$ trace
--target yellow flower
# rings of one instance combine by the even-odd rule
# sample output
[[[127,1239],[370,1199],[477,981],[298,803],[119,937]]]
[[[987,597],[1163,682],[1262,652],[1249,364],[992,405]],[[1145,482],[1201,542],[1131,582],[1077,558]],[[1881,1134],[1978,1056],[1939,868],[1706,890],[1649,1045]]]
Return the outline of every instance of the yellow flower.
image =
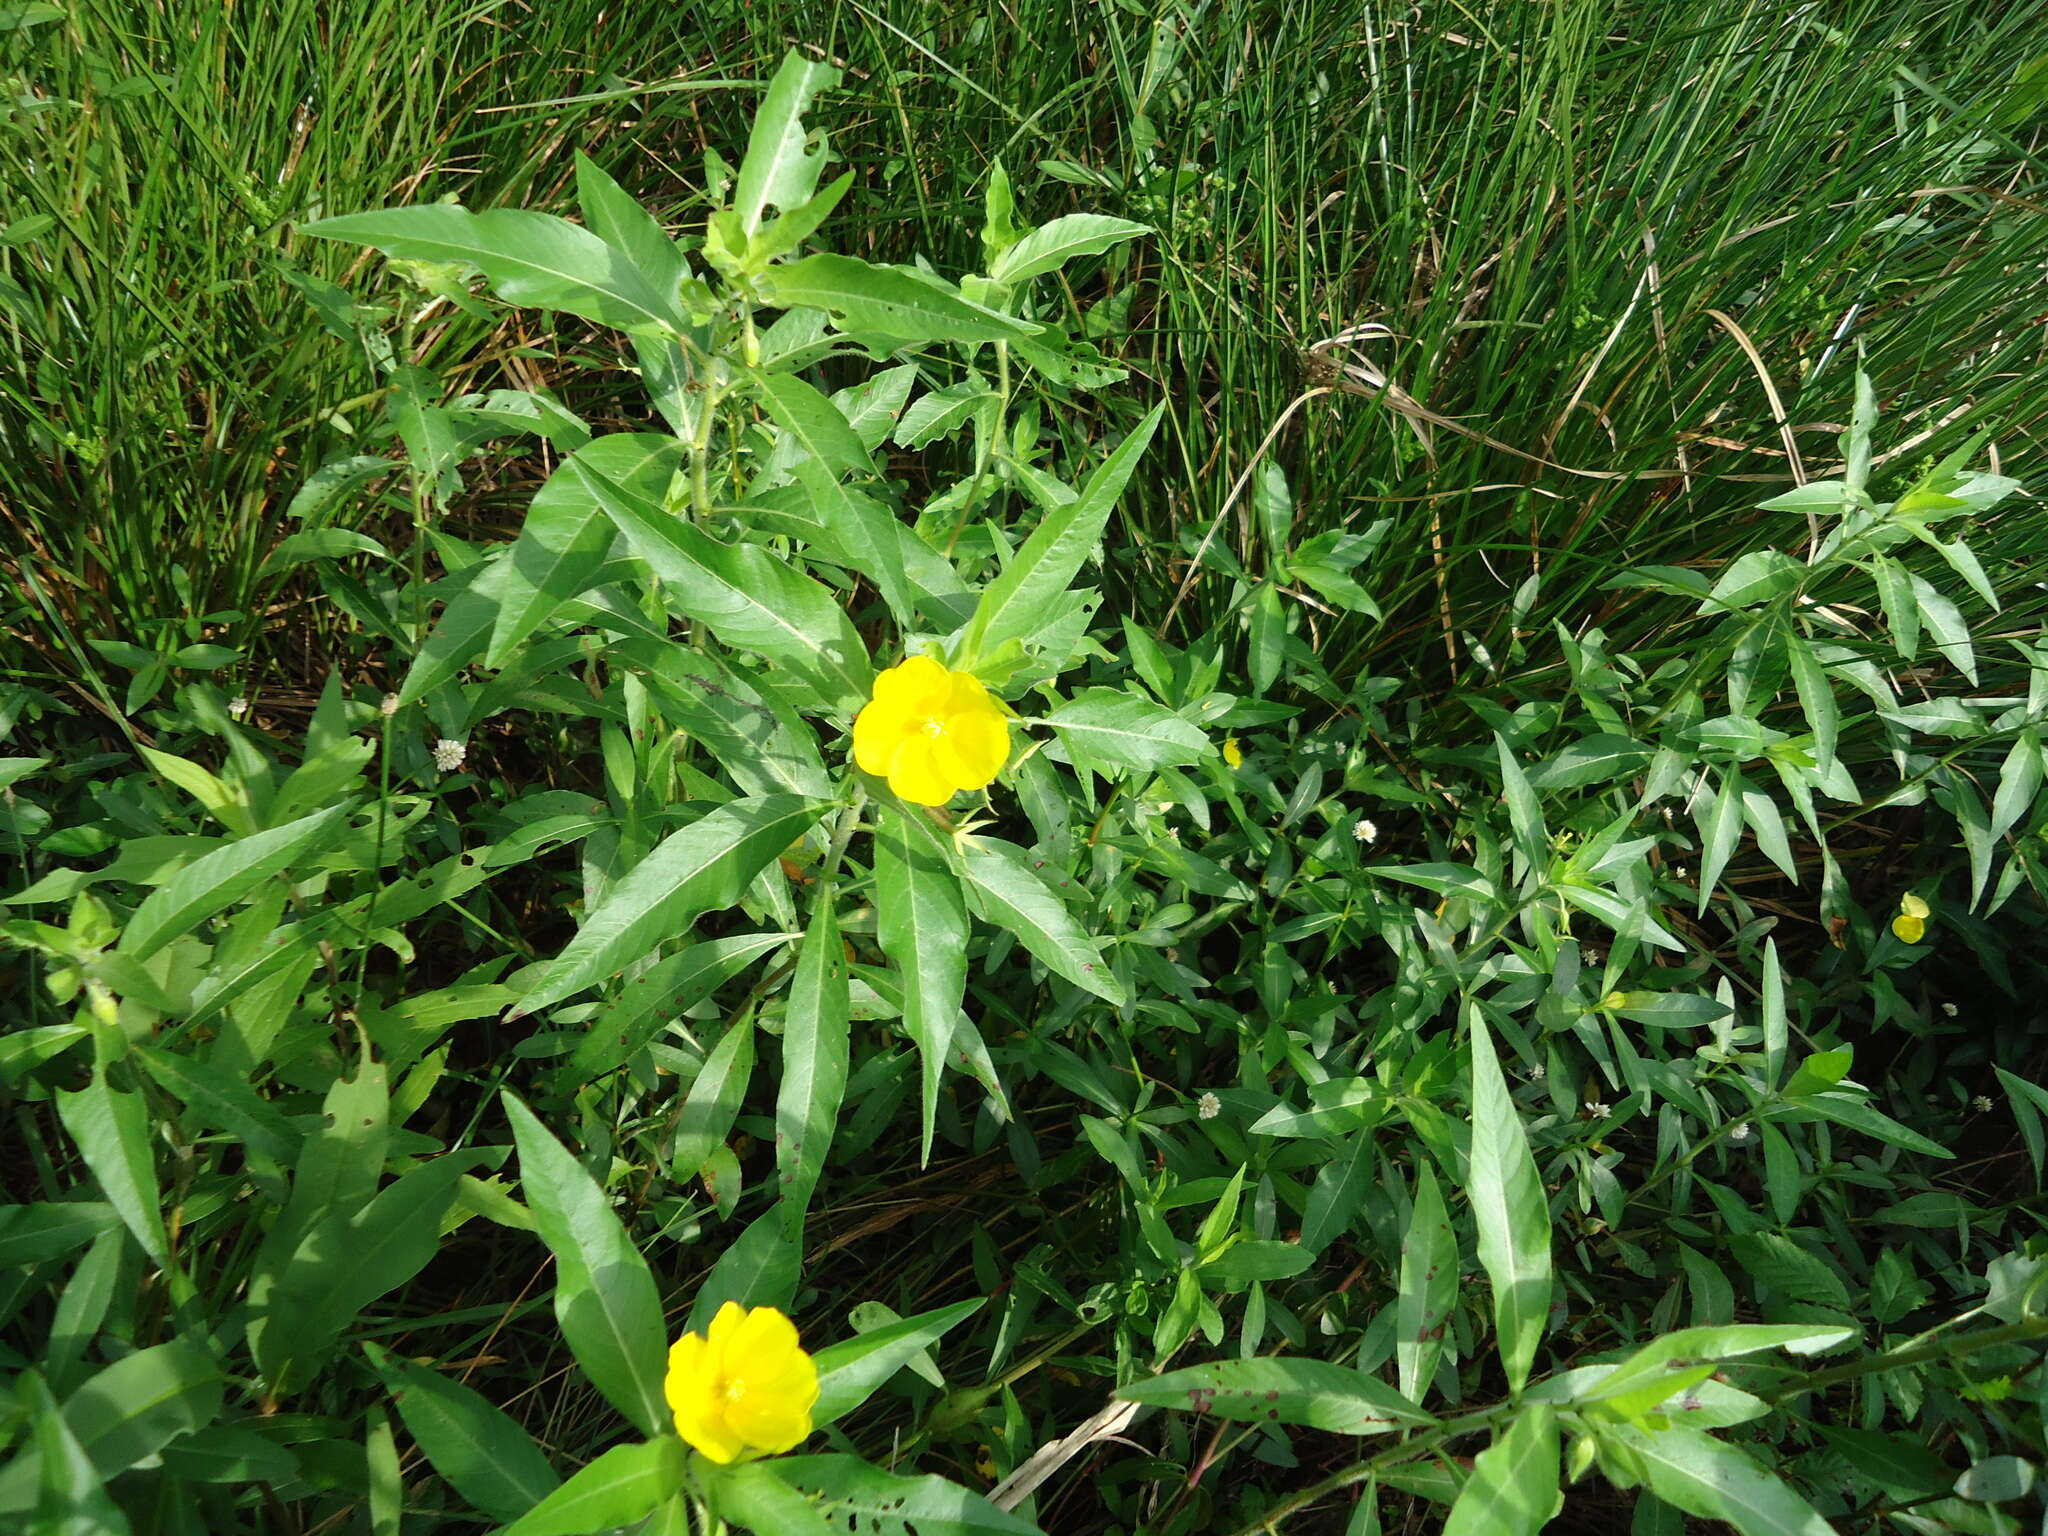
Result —
[[[891,790],[903,799],[931,806],[944,805],[956,791],[981,789],[993,781],[1009,754],[1009,729],[1004,714],[976,676],[949,670],[928,656],[917,656],[884,671],[877,677],[873,696],[854,721],[855,761],[863,771],[887,779]]]
[[[1893,934],[1907,944],[1918,944],[1924,937],[1926,925],[1925,921],[1931,910],[1926,902],[1916,895],[1909,893],[1901,899],[1899,915],[1895,916],[1890,926]]]
[[[1241,768],[1243,761],[1243,753],[1238,737],[1227,737],[1222,746],[1222,755],[1227,765],[1233,769]]]
[[[809,1436],[819,1387],[815,1363],[801,1348],[793,1322],[772,1306],[747,1310],[727,1300],[710,1324],[708,1337],[687,1332],[671,1349],[664,1391],[680,1437],[712,1461],[727,1464],[791,1450]]]

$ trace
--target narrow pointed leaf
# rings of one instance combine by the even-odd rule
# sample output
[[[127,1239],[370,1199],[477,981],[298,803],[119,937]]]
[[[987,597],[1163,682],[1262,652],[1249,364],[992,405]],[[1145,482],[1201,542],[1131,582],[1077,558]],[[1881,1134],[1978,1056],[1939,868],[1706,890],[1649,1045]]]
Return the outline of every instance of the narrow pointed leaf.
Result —
[[[902,978],[904,1026],[919,1051],[921,1070],[921,1160],[929,1159],[940,1083],[965,989],[968,922],[961,884],[945,861],[924,839],[909,834],[900,822],[906,813],[885,809],[875,837],[875,881],[878,940]]]
[[[1525,1384],[1546,1324],[1552,1286],[1550,1214],[1519,1115],[1505,1084],[1489,1032],[1475,1007],[1467,1012],[1471,1047],[1471,1144],[1468,1194],[1474,1216],[1478,1256],[1492,1283],[1497,1343],[1511,1390],[1519,1391]]]

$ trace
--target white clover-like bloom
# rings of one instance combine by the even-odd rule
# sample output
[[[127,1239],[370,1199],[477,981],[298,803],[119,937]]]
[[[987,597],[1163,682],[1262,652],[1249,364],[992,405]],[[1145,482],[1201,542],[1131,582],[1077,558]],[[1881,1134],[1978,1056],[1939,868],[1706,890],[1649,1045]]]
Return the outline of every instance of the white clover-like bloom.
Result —
[[[229,715],[233,718],[239,720],[246,715],[250,707],[247,697],[237,696],[228,701],[226,708]]]
[[[1222,1104],[1219,1097],[1212,1091],[1205,1091],[1198,1101],[1198,1117],[1203,1120],[1215,1119],[1221,1112]]]
[[[1543,1081],[1547,1075],[1547,1067],[1543,1064],[1539,1063],[1530,1068],[1527,1075],[1530,1081]]]
[[[444,774],[455,772],[463,766],[466,758],[466,745],[460,741],[444,738],[436,741],[432,749],[433,760],[437,770]]]
[[[388,693],[380,699],[379,710],[381,715],[388,718],[395,715],[399,708],[399,695],[395,693]]]
[[[1752,1126],[1747,1122],[1738,1122],[1731,1131],[1730,1138],[1733,1143],[1739,1144],[1747,1142],[1753,1134]]]
[[[1604,1119],[1611,1114],[1611,1106],[1599,1100],[1595,1099],[1587,1101],[1584,1107],[1587,1113],[1597,1119]]]
[[[1972,1101],[1972,1108],[1980,1113],[1987,1113],[1993,1111],[1996,1107],[1993,1100],[1989,1096],[1980,1094],[1974,1097]]]
[[[1361,818],[1354,823],[1352,834],[1355,840],[1361,843],[1371,843],[1377,840],[1379,830],[1374,822],[1367,818]]]
[[[1957,1017],[1959,1007],[1953,1002],[1944,1002],[1940,1005],[1944,1016],[1951,1018]]]

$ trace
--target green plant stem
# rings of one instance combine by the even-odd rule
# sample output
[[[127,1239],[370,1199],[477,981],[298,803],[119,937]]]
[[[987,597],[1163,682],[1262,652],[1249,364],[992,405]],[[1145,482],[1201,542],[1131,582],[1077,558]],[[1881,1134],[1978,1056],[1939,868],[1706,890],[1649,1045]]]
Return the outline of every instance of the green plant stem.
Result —
[[[1984,1330],[1953,1339],[1906,1346],[1861,1360],[1808,1374],[1800,1381],[1763,1396],[1774,1405],[1789,1398],[1882,1371],[1937,1361],[1952,1361],[1982,1350],[2048,1337],[2048,1313],[1997,1328]]]

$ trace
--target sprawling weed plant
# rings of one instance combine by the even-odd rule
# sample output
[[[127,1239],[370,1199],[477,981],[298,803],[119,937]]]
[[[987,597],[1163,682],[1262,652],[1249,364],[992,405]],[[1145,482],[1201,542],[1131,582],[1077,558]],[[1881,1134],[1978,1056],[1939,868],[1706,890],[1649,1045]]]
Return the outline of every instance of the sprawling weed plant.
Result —
[[[590,158],[575,161],[578,215],[434,201],[321,219],[302,234],[384,254],[382,286],[315,294],[361,345],[385,426],[310,473],[287,554],[363,637],[371,677],[333,670],[301,725],[193,677],[213,656],[134,654],[129,752],[0,758],[0,838],[25,871],[6,899],[23,1004],[0,1038],[11,1203],[0,1205],[0,1520],[45,1529],[893,1532],[1378,1530],[1383,1509],[1456,1532],[1521,1534],[1612,1500],[1646,1533],[1714,1519],[1763,1536],[1843,1528],[2017,1533],[2044,1454],[2041,975],[2048,658],[2025,494],[1963,417],[1888,442],[1876,381],[1912,365],[1842,336],[1848,408],[1825,466],[1773,404],[1783,478],[1720,542],[1602,540],[1603,511],[1650,474],[1621,432],[1569,539],[1540,519],[1489,607],[1458,554],[1508,544],[1380,487],[1344,516],[1316,516],[1279,455],[1282,405],[1187,528],[1148,528],[1130,510],[1163,454],[1195,444],[1186,399],[1145,406],[1127,371],[1137,264],[1184,248],[1200,178],[1165,148],[1184,31],[1158,24],[1130,106],[1147,178],[1091,187],[1143,219],[1021,206],[1001,161],[979,172],[978,241],[954,267],[837,254],[824,232],[855,191],[808,120],[840,71],[792,52],[765,89],[743,155],[703,154],[703,210],[680,241]],[[1403,432],[1400,474],[1506,448],[1525,513],[1586,445],[1439,412],[1458,349],[1396,380],[1377,331],[1351,327],[1288,386]],[[491,336],[550,315],[612,373],[602,414],[540,387],[470,390],[436,366],[432,327],[457,313]],[[448,512],[512,445],[544,471],[509,539],[469,538]],[[1562,235],[1501,254],[1497,281],[1530,303],[1597,215],[1568,198]],[[401,480],[398,551],[328,515],[345,488]],[[1506,377],[1518,324],[1466,289],[1458,324]],[[23,686],[0,702],[6,728],[60,740],[58,700]],[[1722,488],[1687,458],[1639,511]],[[1612,328],[1671,299],[1648,276]],[[1592,47],[1560,9],[1554,62]],[[1754,330],[1716,311],[1745,368]],[[1651,407],[1617,389],[1606,423]]]

